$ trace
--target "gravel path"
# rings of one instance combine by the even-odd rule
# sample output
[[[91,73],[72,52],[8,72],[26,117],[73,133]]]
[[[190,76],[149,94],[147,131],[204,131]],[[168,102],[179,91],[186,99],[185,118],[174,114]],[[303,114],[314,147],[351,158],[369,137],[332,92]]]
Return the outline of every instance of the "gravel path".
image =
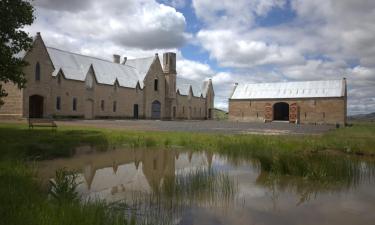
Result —
[[[326,132],[335,127],[331,125],[296,125],[283,122],[261,123],[218,121],[165,121],[143,120],[73,120],[71,121],[58,121],[56,124],[74,126],[84,126],[97,127],[132,130],[151,131],[180,131],[193,132],[216,133],[239,134],[268,134],[272,135],[283,134],[320,134]]]

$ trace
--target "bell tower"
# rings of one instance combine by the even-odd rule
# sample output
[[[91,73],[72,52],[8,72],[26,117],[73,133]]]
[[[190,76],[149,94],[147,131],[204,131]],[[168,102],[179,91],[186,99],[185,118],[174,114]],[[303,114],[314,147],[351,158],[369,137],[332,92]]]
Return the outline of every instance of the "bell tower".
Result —
[[[176,53],[171,52],[167,52],[163,54],[163,67],[166,80],[166,97],[169,98],[175,98],[176,96]]]

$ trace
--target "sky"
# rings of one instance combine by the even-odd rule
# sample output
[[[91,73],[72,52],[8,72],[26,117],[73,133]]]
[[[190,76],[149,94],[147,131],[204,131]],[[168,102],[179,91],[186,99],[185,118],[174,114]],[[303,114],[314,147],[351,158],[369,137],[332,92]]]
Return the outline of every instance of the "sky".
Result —
[[[215,108],[227,109],[229,95],[235,82],[244,83],[316,80],[347,78],[348,88],[348,114],[357,114],[375,112],[375,0],[221,0],[107,0],[34,0],[36,20],[33,25],[23,28],[32,35],[40,32],[47,46],[54,47],[111,60],[114,53],[129,58],[152,56],[156,53],[162,54],[167,51],[177,52],[177,76],[200,81],[212,77],[215,93]]]

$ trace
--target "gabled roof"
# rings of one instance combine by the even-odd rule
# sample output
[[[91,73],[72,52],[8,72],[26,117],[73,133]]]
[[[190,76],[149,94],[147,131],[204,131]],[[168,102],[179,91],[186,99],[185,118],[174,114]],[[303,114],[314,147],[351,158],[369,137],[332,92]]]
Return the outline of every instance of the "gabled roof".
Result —
[[[232,94],[229,99],[272,99],[295,98],[306,98],[329,97],[343,97],[345,94],[346,84],[345,80],[333,80],[311,81],[289,82],[267,83],[261,83],[239,84],[235,86]]]
[[[182,95],[189,95],[189,93],[190,87],[191,87],[193,94],[193,96],[198,97],[203,96],[201,97],[206,97],[207,92],[208,90],[209,82],[207,81],[205,81],[201,84],[198,82],[191,80],[178,77],[176,79],[176,90],[178,90],[181,96]]]
[[[132,59],[127,59],[125,65],[127,65],[131,67],[136,69],[138,72],[138,77],[140,81],[143,81],[153,62],[155,58],[155,57],[151,56],[153,57],[140,58]]]
[[[135,88],[138,82],[143,89],[143,81],[155,57],[144,58],[140,59],[128,60],[125,64],[121,64],[97,58],[74,53],[50,47],[46,47],[48,53],[55,69],[52,75],[56,76],[61,69],[66,79],[84,81],[91,65],[95,73],[95,77],[98,83],[103,84],[113,85],[117,79],[120,86],[125,87]]]

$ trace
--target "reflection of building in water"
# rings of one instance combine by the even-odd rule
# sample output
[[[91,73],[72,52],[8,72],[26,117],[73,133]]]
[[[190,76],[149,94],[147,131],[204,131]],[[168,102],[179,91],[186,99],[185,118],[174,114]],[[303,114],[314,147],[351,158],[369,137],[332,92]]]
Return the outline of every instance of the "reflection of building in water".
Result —
[[[114,194],[127,191],[144,191],[148,192],[153,191],[160,187],[166,177],[174,177],[176,173],[196,168],[211,166],[213,155],[212,153],[182,153],[172,150],[144,150],[124,149],[99,153],[95,153],[86,155],[82,154],[72,158],[54,160],[42,163],[42,167],[39,171],[41,177],[50,178],[54,176],[54,171],[59,168],[64,167],[82,172],[82,178],[83,185],[80,186],[80,191],[87,194],[94,193],[102,195]]]

